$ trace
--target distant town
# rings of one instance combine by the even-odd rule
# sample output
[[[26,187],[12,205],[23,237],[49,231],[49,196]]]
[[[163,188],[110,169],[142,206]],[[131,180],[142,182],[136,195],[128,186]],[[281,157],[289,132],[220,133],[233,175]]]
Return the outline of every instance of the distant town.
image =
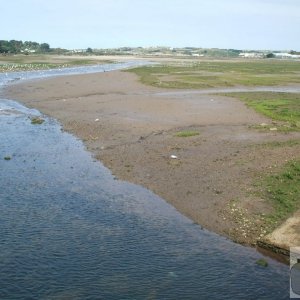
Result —
[[[249,50],[227,49],[209,48],[187,47],[179,48],[155,46],[157,47],[125,47],[105,49],[93,49],[89,47],[84,49],[73,49],[53,48],[52,49],[48,43],[39,43],[30,41],[4,40],[0,40],[0,54],[4,55],[15,54],[22,54],[26,55],[33,54],[49,54],[72,55],[85,55],[83,56],[92,55],[111,55],[118,56],[116,55],[156,57],[172,57],[176,56],[181,57],[216,57],[239,58],[237,57],[246,58],[271,58],[294,59],[300,59],[300,52],[293,50],[284,50],[286,51],[278,50]]]

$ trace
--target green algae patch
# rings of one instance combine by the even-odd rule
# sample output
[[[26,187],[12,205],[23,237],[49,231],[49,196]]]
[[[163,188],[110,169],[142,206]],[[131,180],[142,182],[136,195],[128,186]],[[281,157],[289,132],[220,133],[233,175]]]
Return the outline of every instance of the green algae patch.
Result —
[[[187,137],[198,136],[200,133],[197,131],[193,131],[189,130],[191,131],[180,131],[175,134],[176,137]]]
[[[261,258],[262,259],[258,259],[256,262],[256,264],[263,267],[267,267],[268,265],[268,263],[265,259]]]
[[[45,120],[39,117],[34,117],[32,118],[31,119],[31,124],[38,125],[43,124]]]

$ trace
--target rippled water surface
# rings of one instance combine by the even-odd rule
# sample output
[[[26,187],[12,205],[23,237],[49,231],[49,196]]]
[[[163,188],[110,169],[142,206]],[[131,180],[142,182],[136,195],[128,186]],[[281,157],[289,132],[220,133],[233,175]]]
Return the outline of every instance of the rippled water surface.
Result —
[[[266,258],[270,265],[265,269],[254,262],[263,256],[252,249],[241,246],[200,228],[161,199],[149,191],[138,186],[116,180],[107,169],[93,159],[79,140],[64,132],[55,120],[46,117],[42,125],[32,125],[29,117],[40,115],[38,111],[32,110],[10,100],[0,99],[0,286],[0,299],[283,299],[288,298],[289,280],[288,267]]]

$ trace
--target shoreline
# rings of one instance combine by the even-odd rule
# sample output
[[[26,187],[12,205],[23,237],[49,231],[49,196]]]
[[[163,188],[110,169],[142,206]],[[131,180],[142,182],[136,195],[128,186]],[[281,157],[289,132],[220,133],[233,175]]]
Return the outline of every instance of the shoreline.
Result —
[[[235,99],[223,96],[194,94],[173,96],[160,94],[169,90],[145,86],[140,83],[134,74],[120,71],[82,75],[74,75],[15,84],[4,88],[2,93],[10,99],[16,100],[59,120],[65,130],[79,137],[93,154],[98,159],[118,178],[141,185],[153,191],[172,205],[179,211],[203,227],[243,244],[254,245],[265,236],[264,220],[257,217],[258,213],[271,211],[268,204],[253,193],[253,182],[263,174],[275,172],[288,160],[295,158],[299,152],[300,146],[266,147],[267,142],[284,141],[300,137],[295,133],[284,134],[277,132],[258,132],[248,127],[271,121],[267,118],[259,115]],[[178,137],[176,133],[187,130],[194,131],[199,134],[191,137]]]

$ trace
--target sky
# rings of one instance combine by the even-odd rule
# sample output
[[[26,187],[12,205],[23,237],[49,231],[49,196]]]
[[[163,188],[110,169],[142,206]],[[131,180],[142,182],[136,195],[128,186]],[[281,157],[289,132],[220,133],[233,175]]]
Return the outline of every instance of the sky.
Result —
[[[97,0],[11,0],[0,0],[1,13],[0,24],[0,40],[24,40],[49,43],[51,47],[57,47],[71,49],[100,48],[164,46],[175,47],[188,47],[248,49],[267,50],[300,50],[300,0]]]

